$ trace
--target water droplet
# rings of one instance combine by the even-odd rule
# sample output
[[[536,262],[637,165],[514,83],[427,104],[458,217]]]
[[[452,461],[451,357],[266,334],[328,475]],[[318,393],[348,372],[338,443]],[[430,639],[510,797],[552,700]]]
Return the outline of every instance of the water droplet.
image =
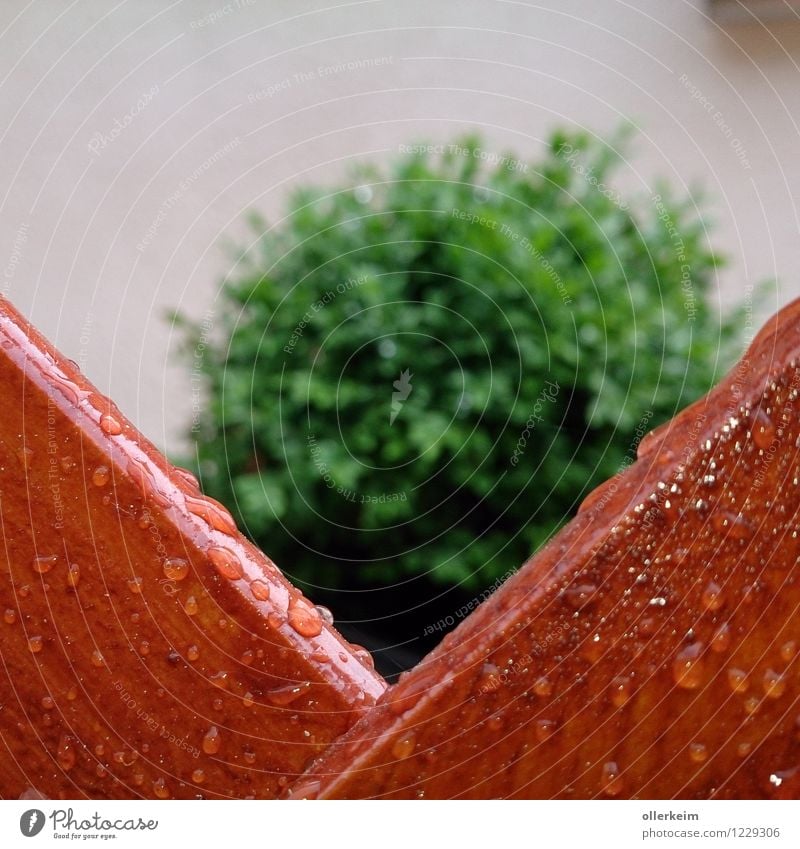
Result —
[[[101,652],[96,648],[92,653],[91,657],[91,661],[92,665],[98,668],[102,667],[105,663],[104,658]]]
[[[270,587],[266,582],[259,580],[254,580],[250,585],[250,589],[251,593],[256,600],[265,601],[269,599],[270,593]]]
[[[199,649],[196,645],[190,645],[187,649],[186,655],[188,660],[192,662],[196,661],[199,657],[200,654]]]
[[[254,704],[254,697],[251,692],[247,691],[244,695],[242,699],[243,706],[246,708],[251,708]]]
[[[128,579],[127,583],[130,591],[135,594],[141,594],[143,586],[143,579],[140,577],[133,577],[135,578]]]
[[[252,650],[246,650],[241,654],[240,660],[243,664],[248,666],[252,665],[255,656]]]
[[[71,687],[67,693],[67,701],[75,701],[78,695],[76,687]]]
[[[414,734],[403,734],[394,743],[391,751],[393,757],[397,760],[402,760],[407,758],[412,755],[416,747],[416,739]]]
[[[245,762],[251,765],[255,763],[256,759],[256,753],[251,750],[244,750],[243,755]]]
[[[188,470],[184,468],[175,466],[173,470],[182,485],[189,489],[190,491],[199,492],[200,487],[197,478]]]
[[[288,611],[288,621],[290,625],[299,635],[309,638],[317,636],[321,633],[323,626],[322,620],[316,610],[303,599],[296,599],[290,605]]]
[[[68,378],[57,366],[51,366],[47,372],[49,377],[62,391],[74,407],[80,407],[90,394],[87,390],[80,389],[76,383]]]
[[[13,625],[16,621],[16,612],[12,609],[6,609],[3,616],[5,624]]]
[[[551,695],[553,691],[553,686],[551,681],[547,677],[543,676],[535,681],[532,688],[534,693],[538,696],[543,697],[547,697]]]
[[[304,799],[311,800],[316,799],[320,790],[320,784],[319,780],[313,780],[309,779],[297,784],[292,788],[287,796],[287,800],[300,800]]]
[[[189,564],[185,559],[179,558],[170,558],[164,561],[163,568],[163,572],[166,578],[172,581],[181,581],[185,579],[189,572]]]
[[[776,431],[774,426],[768,415],[763,410],[759,410],[755,416],[752,431],[752,437],[755,444],[760,450],[768,450],[771,446],[776,437]]]
[[[28,640],[28,647],[30,652],[35,654],[42,651],[44,642],[42,637],[37,635],[38,636],[31,636]]]
[[[744,517],[740,514],[729,511],[721,510],[714,513],[711,518],[711,523],[714,530],[718,533],[731,539],[743,541],[751,538],[753,531],[751,523]]]
[[[132,766],[138,758],[138,752],[127,750],[121,750],[114,753],[113,760],[117,763],[126,767]]]
[[[212,705],[213,709],[217,711],[222,711],[224,706],[223,700],[221,698],[217,698],[213,700]]]
[[[630,699],[633,691],[633,687],[630,677],[620,676],[613,679],[610,686],[610,696],[612,704],[619,709],[626,704]]]
[[[76,760],[75,743],[74,739],[68,735],[62,735],[59,742],[56,759],[59,766],[66,772],[70,770],[74,767]]]
[[[55,705],[54,699],[48,695],[41,698],[41,708],[48,711],[53,709]]]
[[[672,666],[673,678],[676,685],[684,689],[693,690],[698,688],[702,685],[704,678],[704,665],[702,660],[703,644],[698,641],[684,648],[676,655]]]
[[[736,693],[742,693],[746,692],[749,686],[746,672],[738,668],[732,667],[727,670],[727,676],[729,685],[732,691]]]
[[[209,677],[209,681],[215,686],[221,689],[227,689],[229,685],[229,678],[228,673],[224,671],[220,671]]]
[[[204,736],[202,743],[203,750],[206,754],[215,755],[219,752],[221,745],[221,738],[219,730],[216,726],[211,726]]]
[[[243,568],[238,556],[228,549],[223,547],[211,547],[208,551],[208,556],[210,561],[220,576],[228,580],[237,580],[243,578]]]
[[[234,535],[238,532],[236,525],[231,515],[223,505],[210,498],[203,496],[197,497],[186,494],[185,499],[186,508],[189,512],[201,518],[214,529],[228,535]]]
[[[144,640],[140,642],[138,651],[141,656],[145,656],[149,655],[151,649],[148,641]]]
[[[760,707],[760,703],[759,699],[755,696],[751,696],[744,700],[743,705],[745,712],[751,715],[756,713]]]
[[[752,749],[752,744],[749,742],[742,742],[737,745],[737,756],[741,758],[745,758],[751,753]]]
[[[109,414],[102,414],[99,421],[101,430],[106,434],[112,436],[119,435],[122,431],[122,427],[118,420]]]
[[[695,742],[690,744],[689,749],[689,756],[692,761],[696,763],[701,763],[706,761],[708,757],[708,752],[707,748],[704,744]]]
[[[111,476],[110,469],[102,464],[95,469],[92,475],[92,482],[97,487],[104,487],[109,483]]]
[[[574,609],[580,610],[590,605],[595,600],[598,590],[596,585],[588,583],[581,583],[569,587],[564,590],[563,596],[566,602]]]
[[[58,557],[55,555],[50,555],[46,556],[38,556],[34,558],[32,566],[34,571],[39,574],[45,574],[51,571],[54,566],[58,561]]]
[[[389,688],[386,695],[385,704],[391,713],[397,716],[401,715],[412,709],[422,697],[441,682],[441,672],[437,663],[420,663],[412,671],[402,674],[398,682]]]
[[[186,600],[184,605],[184,609],[188,616],[192,616],[196,615],[198,611],[198,604],[194,596],[189,596]]]
[[[784,770],[770,774],[769,779],[770,790],[773,797],[786,800],[796,800],[800,795],[800,766],[790,769]]]
[[[24,447],[17,450],[17,456],[19,461],[22,466],[24,471],[29,471],[31,466],[34,454],[33,448]]]
[[[284,706],[289,705],[305,693],[310,689],[310,681],[297,684],[292,684],[270,690],[265,693],[266,699],[272,704],[276,706]]]
[[[765,695],[772,699],[778,699],[786,692],[786,678],[769,667],[765,672],[762,680],[762,684]]]
[[[159,778],[153,781],[153,791],[156,797],[160,799],[167,799],[170,795],[170,791],[163,778]]]
[[[617,796],[623,791],[623,782],[619,768],[616,762],[611,761],[604,764],[602,769],[601,784],[601,789],[605,795],[613,797]]]
[[[724,599],[722,595],[722,588],[716,582],[711,581],[706,586],[702,594],[702,603],[707,611],[715,611],[720,609],[724,603]]]
[[[544,719],[535,720],[534,727],[535,736],[539,742],[544,742],[552,737],[556,729],[556,723],[554,720]]]
[[[196,768],[192,773],[192,781],[196,784],[204,784],[206,777],[204,770],[200,768]]]
[[[67,583],[69,587],[76,588],[80,581],[80,565],[73,563],[68,566],[67,575]]]
[[[731,639],[731,629],[728,623],[723,623],[715,631],[710,644],[711,650],[716,653],[723,653],[730,647]]]
[[[788,641],[782,645],[780,651],[780,655],[783,660],[788,663],[794,659],[797,653],[797,645],[795,641]]]
[[[374,668],[374,659],[371,653],[365,648],[357,644],[351,644],[351,649],[353,654],[361,663],[369,668]]]
[[[332,626],[334,623],[334,617],[330,609],[322,605],[315,605],[315,608],[321,619],[327,624]]]
[[[489,717],[486,723],[488,728],[493,731],[498,731],[502,729],[505,724],[505,720],[501,714],[496,714],[490,717]]]

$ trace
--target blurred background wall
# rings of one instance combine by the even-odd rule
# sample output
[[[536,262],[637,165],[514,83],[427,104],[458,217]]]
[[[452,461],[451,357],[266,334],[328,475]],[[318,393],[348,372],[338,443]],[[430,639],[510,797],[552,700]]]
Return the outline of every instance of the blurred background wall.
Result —
[[[619,179],[625,188],[651,197],[661,176],[677,187],[704,186],[715,245],[733,260],[719,275],[720,302],[742,300],[753,281],[772,278],[769,311],[797,295],[800,246],[796,198],[800,193],[800,22],[791,4],[719,0],[712,6],[700,0],[591,0],[366,0],[333,4],[319,0],[236,0],[27,2],[7,0],[0,7],[0,280],[2,291],[163,449],[177,451],[197,402],[188,366],[176,358],[176,339],[164,314],[176,307],[213,324],[215,296],[229,264],[224,241],[244,237],[243,212],[256,208],[275,221],[290,187],[304,181],[332,181],[356,159],[385,159],[413,140],[447,141],[467,129],[481,130],[488,150],[536,158],[551,128],[564,124],[607,136],[626,118],[640,129]]]

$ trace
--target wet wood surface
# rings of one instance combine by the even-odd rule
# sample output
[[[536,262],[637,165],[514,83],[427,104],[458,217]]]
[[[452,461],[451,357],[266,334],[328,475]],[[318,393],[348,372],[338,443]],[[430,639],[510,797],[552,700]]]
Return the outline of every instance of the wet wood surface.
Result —
[[[171,466],[122,416],[5,301],[0,301],[0,612],[0,797],[115,798],[274,797],[383,692],[385,684],[365,660],[366,654],[350,647],[270,560],[240,536],[227,510],[202,496],[192,475]]]
[[[714,391],[640,442],[637,462],[590,495],[573,521],[420,664],[401,679],[358,724],[334,743],[289,792],[290,798],[797,798],[800,794],[800,590],[797,579],[800,550],[800,451],[800,303],[793,303],[765,326],[743,359]]]

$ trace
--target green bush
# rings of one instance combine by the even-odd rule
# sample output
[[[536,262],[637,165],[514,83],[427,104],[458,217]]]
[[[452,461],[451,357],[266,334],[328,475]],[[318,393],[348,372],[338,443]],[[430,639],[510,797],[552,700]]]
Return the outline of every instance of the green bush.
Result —
[[[476,137],[455,144],[401,149],[390,175],[368,166],[342,188],[303,188],[294,194],[288,216],[272,228],[254,218],[255,241],[240,251],[225,284],[212,332],[183,320],[188,351],[207,343],[201,362],[209,397],[192,432],[204,491],[227,504],[250,536],[295,580],[320,587],[386,585],[424,574],[432,581],[472,589],[485,586],[517,565],[573,515],[583,495],[634,457],[637,438],[709,389],[729,364],[738,316],[720,319],[707,301],[718,261],[708,247],[707,232],[690,199],[677,201],[666,192],[628,204],[609,185],[615,145],[559,134],[536,165],[489,154]]]

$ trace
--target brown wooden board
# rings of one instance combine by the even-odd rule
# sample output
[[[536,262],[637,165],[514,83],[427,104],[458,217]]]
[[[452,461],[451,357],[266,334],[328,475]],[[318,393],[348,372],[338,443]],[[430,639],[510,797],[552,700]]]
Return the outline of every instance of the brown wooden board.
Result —
[[[385,683],[371,668],[366,653],[350,647],[268,559],[240,535],[226,509],[202,497],[192,476],[169,465],[150,443],[3,299],[0,303],[0,765],[0,797],[109,798],[273,797],[384,691]]]

